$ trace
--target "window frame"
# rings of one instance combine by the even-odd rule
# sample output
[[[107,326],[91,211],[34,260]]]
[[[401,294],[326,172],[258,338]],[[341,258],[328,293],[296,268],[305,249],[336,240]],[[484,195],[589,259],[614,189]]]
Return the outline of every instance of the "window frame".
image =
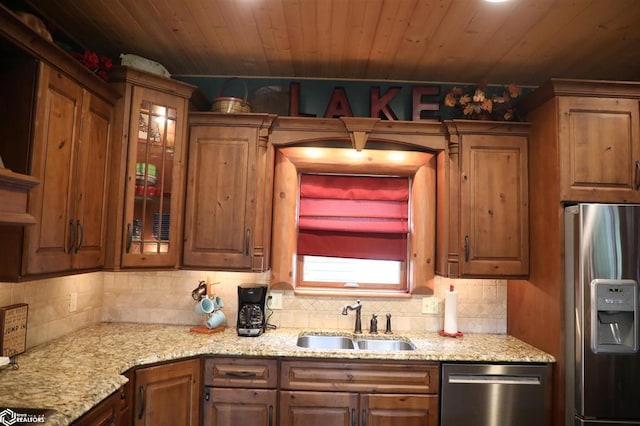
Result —
[[[280,146],[275,149],[273,209],[272,256],[271,288],[277,290],[292,290],[297,294],[316,295],[409,297],[413,294],[432,294],[435,258],[436,172],[437,153],[406,149],[360,150],[311,146]],[[407,285],[404,290],[387,291],[359,289],[301,287],[298,283],[300,266],[296,252],[297,238],[297,203],[299,196],[299,173],[325,173],[386,175],[410,177],[413,183],[411,190],[409,248],[407,263],[403,269]]]

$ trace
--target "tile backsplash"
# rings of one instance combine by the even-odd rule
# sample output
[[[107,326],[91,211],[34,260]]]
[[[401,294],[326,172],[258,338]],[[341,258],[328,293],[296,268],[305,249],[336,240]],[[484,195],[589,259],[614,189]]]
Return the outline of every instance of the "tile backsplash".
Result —
[[[192,325],[202,323],[205,317],[195,314],[191,292],[201,280],[219,283],[214,286],[215,293],[222,298],[228,327],[235,327],[237,314],[237,285],[267,283],[270,274],[243,273],[212,271],[158,271],[154,272],[98,272],[19,283],[0,283],[0,307],[20,302],[29,304],[27,347],[31,347],[100,321],[157,323]],[[506,333],[507,287],[505,280],[453,280],[436,276],[435,296],[439,301],[438,314],[422,314],[422,295],[406,299],[362,298],[362,327],[367,330],[372,313],[378,313],[378,329],[385,329],[385,313],[391,313],[393,331],[437,331],[443,328],[444,308],[443,298],[450,284],[455,284],[459,294],[458,307],[458,328],[464,332]],[[353,312],[341,316],[342,306],[353,303],[356,298],[295,296],[291,290],[283,293],[283,310],[273,310],[268,323],[281,327],[319,328],[352,330],[354,323]],[[71,293],[77,293],[77,310],[68,312]]]
[[[28,303],[27,348],[29,348],[101,321],[103,306],[104,281],[102,272],[97,272],[16,283],[0,283],[0,307],[19,303]],[[77,298],[76,311],[69,312],[70,296],[75,293]]]

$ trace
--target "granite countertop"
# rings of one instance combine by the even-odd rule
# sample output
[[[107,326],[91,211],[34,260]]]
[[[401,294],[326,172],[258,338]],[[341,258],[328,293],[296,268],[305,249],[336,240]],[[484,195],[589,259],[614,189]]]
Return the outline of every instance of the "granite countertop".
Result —
[[[443,337],[435,333],[399,333],[398,337],[409,338],[417,348],[413,351],[379,352],[360,350],[317,350],[296,347],[296,338],[303,331],[314,331],[289,328],[271,330],[258,337],[238,337],[234,328],[210,335],[190,332],[188,326],[118,323],[100,323],[31,349],[17,358],[19,370],[7,368],[0,370],[0,407],[52,409],[57,412],[46,416],[46,424],[65,425],[78,418],[116,390],[128,380],[121,374],[133,367],[201,355],[255,356],[376,360],[551,363],[556,361],[552,356],[508,335],[490,334],[466,334],[459,338]],[[350,335],[342,331],[334,333]]]

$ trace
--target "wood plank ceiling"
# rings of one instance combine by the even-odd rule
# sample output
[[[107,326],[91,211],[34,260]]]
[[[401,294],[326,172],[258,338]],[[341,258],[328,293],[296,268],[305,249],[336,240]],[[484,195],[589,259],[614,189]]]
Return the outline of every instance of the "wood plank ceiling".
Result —
[[[358,79],[445,82],[477,82],[484,78],[495,84],[514,82],[524,85],[538,85],[551,77],[640,81],[640,0],[512,0],[507,3],[496,4],[478,0],[84,0],[64,1],[27,0],[28,4],[86,48],[117,58],[120,53],[132,53],[160,62],[174,75],[246,76],[331,79]]]

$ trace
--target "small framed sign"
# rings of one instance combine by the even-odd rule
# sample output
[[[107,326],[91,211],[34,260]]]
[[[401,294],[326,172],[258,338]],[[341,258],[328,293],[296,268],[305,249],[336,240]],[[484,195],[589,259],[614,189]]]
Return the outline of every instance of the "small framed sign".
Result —
[[[14,356],[25,352],[26,348],[27,321],[28,311],[28,304],[21,303],[2,307],[0,307],[0,356]]]

